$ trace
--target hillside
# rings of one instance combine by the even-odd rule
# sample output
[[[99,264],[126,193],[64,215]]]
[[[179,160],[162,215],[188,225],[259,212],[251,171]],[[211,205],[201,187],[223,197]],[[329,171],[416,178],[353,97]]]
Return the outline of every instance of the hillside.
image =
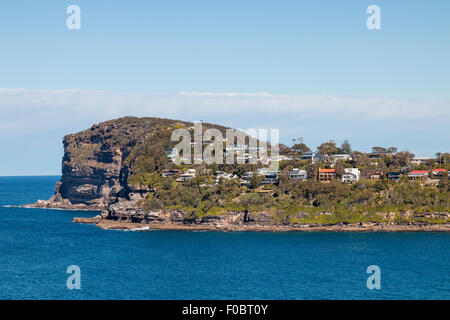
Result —
[[[274,179],[260,173],[263,166],[259,164],[190,164],[176,164],[171,161],[168,151],[177,143],[171,141],[171,133],[178,128],[192,129],[193,123],[170,119],[126,117],[97,124],[86,130],[63,137],[64,153],[62,164],[62,178],[55,188],[55,194],[50,200],[37,202],[34,206],[56,208],[101,210],[103,215],[93,222],[117,221],[139,224],[154,223],[213,226],[217,228],[290,226],[294,228],[341,225],[376,226],[383,225],[448,226],[450,207],[450,190],[447,174],[429,185],[423,180],[410,181],[405,175],[400,181],[392,181],[382,177],[376,180],[363,179],[348,184],[337,180],[321,181],[315,177],[322,167],[349,166],[344,162],[331,163],[326,161],[315,163],[293,157],[282,161]],[[301,180],[291,179],[293,167],[301,167],[310,177]],[[203,129],[214,128],[224,133],[227,128],[219,125],[203,123]]]

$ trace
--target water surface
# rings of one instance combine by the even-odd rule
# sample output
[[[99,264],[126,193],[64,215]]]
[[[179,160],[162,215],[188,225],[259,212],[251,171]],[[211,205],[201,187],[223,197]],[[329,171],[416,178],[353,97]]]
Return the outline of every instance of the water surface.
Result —
[[[95,212],[0,207],[0,299],[450,299],[450,234],[446,233],[274,233],[155,231],[134,232],[103,230],[92,225],[72,224],[73,216],[93,216]],[[0,206],[25,204],[49,198],[59,177],[0,177]],[[81,269],[81,290],[69,290],[66,286],[66,267],[77,264]],[[366,286],[367,275],[366,270],[369,265],[378,265],[381,269],[381,290],[369,290]]]

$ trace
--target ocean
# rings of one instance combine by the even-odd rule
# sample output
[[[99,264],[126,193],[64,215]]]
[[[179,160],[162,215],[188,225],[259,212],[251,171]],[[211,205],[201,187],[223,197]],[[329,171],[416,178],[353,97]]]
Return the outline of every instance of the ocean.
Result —
[[[102,230],[92,225],[74,224],[72,218],[78,216],[94,216],[98,212],[16,208],[7,206],[24,204],[50,198],[59,176],[42,177],[0,177],[0,299],[450,299],[450,233],[359,233],[289,232],[283,233],[156,231],[136,231]],[[367,289],[367,267],[377,265],[380,271],[380,289]],[[66,273],[68,266],[77,265],[80,270],[80,289],[68,289],[66,282],[71,275]]]

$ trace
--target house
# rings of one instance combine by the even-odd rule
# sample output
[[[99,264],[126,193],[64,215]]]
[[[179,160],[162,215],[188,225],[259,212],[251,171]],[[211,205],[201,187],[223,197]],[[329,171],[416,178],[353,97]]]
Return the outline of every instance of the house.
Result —
[[[297,168],[294,168],[294,169],[288,172],[289,178],[291,180],[307,180],[308,176],[306,170],[301,170]]]
[[[314,163],[319,161],[322,160],[323,156],[321,154],[314,152],[305,152],[301,155],[300,160],[306,160],[310,161]]]
[[[192,180],[196,175],[196,169],[186,169],[188,170],[184,173],[180,175],[178,179],[175,180],[178,182],[183,182]]]
[[[410,180],[414,180],[427,178],[429,174],[427,170],[414,170],[408,173],[408,177]]]
[[[330,156],[332,162],[336,163],[338,161],[351,161],[352,159],[353,158],[351,154],[334,154]]]
[[[283,155],[280,155],[276,156],[272,156],[269,158],[271,162],[276,162],[292,160],[295,158],[289,156]],[[263,159],[260,159],[260,161],[263,161]]]
[[[360,171],[358,168],[345,168],[344,171],[344,173],[342,177],[342,182],[347,183],[353,183],[359,181],[361,172]]]
[[[181,173],[181,170],[175,169],[164,169],[163,171],[162,169],[161,177],[165,178],[170,177],[177,175]]]
[[[401,172],[388,172],[387,175],[387,179],[390,180],[395,181],[399,181],[402,175]]]
[[[436,179],[440,179],[444,174],[447,170],[445,169],[432,169],[430,174],[431,176],[431,178]]]
[[[221,179],[225,180],[229,180],[237,178],[237,176],[232,174],[233,173],[225,173],[218,171],[220,172],[216,172],[216,184],[218,184],[220,180]]]
[[[258,175],[264,177],[264,179],[262,182],[262,184],[277,184],[278,182],[279,175],[279,171],[270,170],[265,168],[262,168],[258,170]]]
[[[372,171],[367,174],[368,178],[372,180],[378,180],[382,178],[383,176],[383,171],[378,170],[376,171]]]
[[[319,167],[319,174],[318,178],[320,182],[327,183],[335,179],[336,175],[336,170],[334,169],[320,169]]]
[[[433,161],[433,158],[427,157],[416,157],[411,160],[411,164],[419,165],[424,164],[428,164],[432,159]]]
[[[165,148],[167,158],[168,158],[170,162],[174,162],[174,160],[178,151],[178,149],[176,148],[173,149],[168,147],[169,148]]]
[[[245,172],[241,177],[240,184],[245,186],[249,186],[250,184],[250,179],[254,176],[254,172],[250,171],[249,172]]]
[[[383,156],[387,156],[392,157],[392,153],[384,152],[371,152],[373,153],[369,153],[368,155],[370,159],[378,160],[382,158]]]

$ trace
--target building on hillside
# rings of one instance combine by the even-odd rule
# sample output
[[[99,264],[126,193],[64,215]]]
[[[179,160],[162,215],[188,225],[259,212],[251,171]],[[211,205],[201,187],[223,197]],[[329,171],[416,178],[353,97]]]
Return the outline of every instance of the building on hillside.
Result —
[[[258,169],[258,175],[264,177],[262,184],[277,184],[279,179],[279,171],[276,171],[265,168],[260,168],[262,169]]]
[[[301,155],[300,160],[306,160],[310,161],[314,163],[322,160],[323,158],[324,157],[320,154],[315,152],[305,152]]]
[[[318,179],[319,181],[324,183],[328,183],[336,178],[336,170],[334,169],[319,169]]]
[[[382,179],[383,175],[383,171],[379,170],[374,171],[368,172],[367,177],[372,180],[377,180]]]
[[[254,173],[255,172],[250,171],[249,172],[245,172],[242,176],[242,178],[246,180],[250,180],[253,177]]]
[[[342,182],[347,183],[353,183],[359,181],[361,172],[360,171],[358,168],[345,168],[344,171],[344,173],[342,177]]]
[[[237,178],[237,176],[232,174],[233,173],[229,173],[217,172],[216,175],[216,184],[218,184],[220,180],[220,179],[227,180],[231,180]]]
[[[178,179],[175,180],[178,182],[183,182],[192,180],[196,175],[196,169],[187,169],[185,173],[181,174]]]
[[[272,162],[276,162],[285,161],[293,160],[294,158],[289,156],[283,155],[280,155],[276,156],[272,156],[268,159]],[[261,162],[264,159],[260,159]]]
[[[288,172],[289,178],[291,180],[307,180],[308,176],[306,170],[302,170],[297,168],[294,168],[294,169]]]
[[[390,180],[395,181],[399,181],[402,175],[401,172],[388,172],[387,175],[387,179]]]
[[[411,164],[419,165],[424,164],[428,164],[434,158],[426,157],[416,157],[410,160]]]
[[[338,161],[351,161],[352,159],[353,158],[351,154],[334,154],[330,156],[332,162],[336,163]]]
[[[445,169],[432,169],[430,173],[431,178],[436,179],[440,179],[444,174],[447,170]]]
[[[181,170],[175,169],[164,169],[163,171],[162,169],[161,177],[165,178],[170,177],[177,175],[181,173]]]
[[[408,178],[411,180],[424,179],[428,177],[429,175],[428,171],[426,170],[414,170],[408,173]]]
[[[371,152],[373,153],[369,153],[368,155],[370,159],[374,159],[376,160],[380,159],[384,156],[392,157],[392,153],[384,152],[386,153],[380,152]]]

